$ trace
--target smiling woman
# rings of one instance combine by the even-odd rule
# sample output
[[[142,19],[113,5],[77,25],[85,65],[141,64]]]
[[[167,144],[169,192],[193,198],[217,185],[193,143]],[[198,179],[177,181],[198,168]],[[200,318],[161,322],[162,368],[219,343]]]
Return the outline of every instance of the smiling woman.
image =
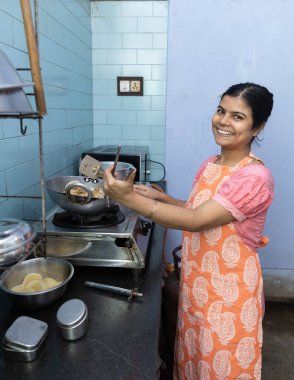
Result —
[[[230,149],[230,156],[235,149],[235,162],[238,162],[239,158],[250,151],[252,142],[265,126],[267,120],[271,113],[273,103],[272,94],[267,91],[264,87],[250,83],[246,83],[232,86],[222,95],[220,104],[218,105],[217,110],[212,119],[212,127],[216,143],[222,147],[222,155],[221,159],[225,162],[225,150]]]
[[[250,83],[243,83],[232,86],[222,95],[216,111],[212,118],[212,130],[216,143],[221,149],[220,154],[208,158],[197,172],[191,194],[186,202],[178,200],[166,194],[143,185],[133,185],[134,174],[126,181],[119,181],[112,176],[111,169],[105,171],[104,190],[110,197],[165,226],[183,230],[181,278],[175,351],[174,379],[245,379],[250,378],[261,379],[262,320],[263,316],[263,285],[258,250],[266,240],[262,235],[267,211],[273,200],[274,192],[274,181],[270,172],[251,151],[251,143],[264,126],[271,113],[273,102],[273,95],[264,87]]]

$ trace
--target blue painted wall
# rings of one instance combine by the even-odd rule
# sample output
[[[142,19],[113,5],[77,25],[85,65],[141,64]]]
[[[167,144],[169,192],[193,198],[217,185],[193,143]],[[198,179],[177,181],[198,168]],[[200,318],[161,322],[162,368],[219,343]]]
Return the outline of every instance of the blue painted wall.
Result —
[[[92,3],[93,89],[94,146],[109,144],[118,144],[135,146],[144,145],[149,146],[150,159],[164,164],[165,134],[166,75],[168,1],[98,1]],[[117,96],[117,76],[144,76],[144,96]],[[164,175],[162,167],[152,162],[150,180],[155,181],[161,179]]]
[[[43,120],[43,136],[45,171],[45,177],[68,174],[77,174],[78,162],[81,152],[92,147],[93,137],[92,86],[92,65],[90,5],[88,0],[39,0],[39,31],[40,63],[42,74],[48,114]],[[26,122],[28,129],[27,135],[21,136],[19,122],[13,119],[0,119],[0,195],[40,195],[40,178],[38,122],[30,120]],[[29,62],[20,4],[19,0],[1,0],[0,5],[0,48],[8,57],[15,67],[28,68]],[[0,217],[32,218],[39,217],[41,204],[39,200],[31,200],[0,198]],[[31,76],[27,73],[21,75],[24,80],[31,80]],[[48,201],[47,208],[53,205]],[[31,6],[33,15],[34,10],[32,1]]]
[[[292,118],[294,99],[294,46],[292,42],[294,33],[294,3],[290,0],[243,0],[237,1],[225,0],[221,1],[209,0],[204,1],[186,0],[184,7],[182,1],[174,0],[169,3],[169,12],[167,94],[166,159],[168,191],[179,198],[187,199],[196,170],[207,156],[220,152],[214,142],[211,130],[211,117],[218,103],[219,95],[231,84],[246,81],[252,81],[267,86],[274,94],[274,110],[267,124],[261,146],[252,146],[255,153],[262,158],[272,171],[276,184],[276,197],[268,215],[265,233],[270,239],[269,245],[260,251],[260,257],[264,268],[294,268],[294,259],[292,238],[294,214],[293,197],[294,192],[293,167],[294,162],[293,149],[294,134]],[[180,235],[169,232],[168,252],[180,242]]]

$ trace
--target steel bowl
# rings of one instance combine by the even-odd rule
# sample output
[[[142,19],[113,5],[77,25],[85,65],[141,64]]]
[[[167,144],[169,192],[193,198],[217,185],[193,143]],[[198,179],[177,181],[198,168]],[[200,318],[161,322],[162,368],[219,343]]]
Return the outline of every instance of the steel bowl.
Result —
[[[74,273],[74,266],[69,262],[63,259],[47,257],[49,258],[36,258],[25,260],[6,270],[0,277],[0,287],[10,298],[12,302],[18,306],[25,308],[38,308],[43,307],[52,303],[62,296],[66,289],[67,285]],[[32,293],[20,293],[9,290],[13,287],[22,283],[25,276],[30,273],[38,273],[42,275],[42,277],[50,277],[61,283],[57,286],[46,290]]]
[[[87,193],[91,195],[93,191],[97,186],[103,188],[103,181],[102,179],[95,183],[83,176],[58,176],[47,179],[45,182],[46,189],[50,198],[59,206],[65,210],[71,212],[83,215],[96,215],[105,211],[109,206],[114,204],[114,202],[105,198],[92,198],[92,196],[88,197],[85,203],[80,203],[72,199],[68,196],[67,187],[70,183],[73,186],[78,185],[84,189]],[[134,168],[133,165],[118,161],[115,173],[116,173],[116,179],[123,180],[127,178]],[[103,169],[105,169],[113,166],[114,162],[110,161],[101,162]]]
[[[32,241],[36,235],[35,229],[28,223],[22,220],[17,219],[13,218],[8,218],[4,219],[0,219],[0,266],[5,266],[17,261],[21,259],[30,248]]]

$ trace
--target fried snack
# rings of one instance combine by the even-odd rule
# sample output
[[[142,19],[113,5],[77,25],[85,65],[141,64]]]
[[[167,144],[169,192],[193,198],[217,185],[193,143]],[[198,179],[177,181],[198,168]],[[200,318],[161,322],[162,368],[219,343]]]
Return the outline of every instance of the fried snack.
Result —
[[[16,292],[21,293],[25,293],[27,292],[32,293],[47,290],[51,288],[55,287],[61,283],[50,277],[46,277],[44,278],[38,273],[30,273],[25,276],[25,277],[22,283],[11,288],[10,290]]]
[[[100,199],[104,198],[105,194],[102,188],[101,188],[97,186],[93,191],[92,194],[93,199],[94,198],[98,198]]]
[[[70,195],[82,197],[85,197],[85,199],[88,195],[87,191],[83,190],[81,187],[75,186],[71,189],[70,190]],[[99,199],[103,199],[105,195],[103,189],[97,185],[92,192],[92,198]]]
[[[78,186],[75,186],[70,189],[70,195],[78,196],[82,197],[86,197],[88,196],[88,192],[83,189],[82,188]]]

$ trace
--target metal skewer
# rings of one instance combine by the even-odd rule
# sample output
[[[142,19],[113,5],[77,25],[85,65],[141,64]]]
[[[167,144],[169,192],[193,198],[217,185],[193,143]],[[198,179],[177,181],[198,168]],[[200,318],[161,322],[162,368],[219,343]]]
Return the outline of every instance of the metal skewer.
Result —
[[[115,174],[116,169],[120,154],[121,149],[121,145],[118,145],[115,158],[113,167],[112,172],[113,177]]]
[[[85,286],[92,288],[106,290],[106,291],[122,295],[127,296],[128,296],[128,302],[131,302],[134,296],[137,296],[142,297],[143,295],[143,293],[138,292],[138,288],[131,289],[127,289],[113,286],[104,284],[87,281],[85,282]]]
[[[113,167],[111,172],[114,177],[115,175],[115,173],[116,169],[120,154],[121,149],[121,145],[119,144],[117,148],[116,154]],[[110,202],[109,197],[107,194],[106,197],[107,207],[110,207]]]

